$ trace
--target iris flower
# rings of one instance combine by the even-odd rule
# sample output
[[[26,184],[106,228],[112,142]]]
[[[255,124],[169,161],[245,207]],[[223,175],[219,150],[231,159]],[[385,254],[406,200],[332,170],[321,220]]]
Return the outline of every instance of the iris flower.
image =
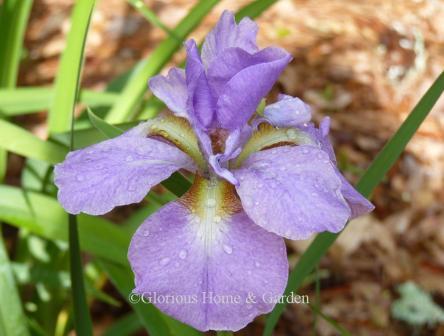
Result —
[[[298,98],[282,95],[259,114],[255,111],[292,58],[284,49],[272,47],[259,49],[256,43],[257,25],[246,17],[236,25],[232,12],[224,12],[216,26],[206,37],[201,54],[194,40],[186,41],[187,59],[185,70],[173,67],[166,76],[158,75],[148,81],[152,92],[166,104],[170,111],[151,120],[142,123],[118,137],[69,153],[64,162],[55,167],[55,182],[59,189],[58,200],[69,213],[103,214],[118,206],[140,202],[151,188],[179,169],[194,173],[194,184],[184,196],[164,206],[144,221],[133,236],[129,249],[128,258],[135,276],[135,293],[162,296],[166,299],[153,303],[162,311],[200,330],[240,330],[258,315],[271,311],[275,303],[265,298],[282,296],[287,282],[288,264],[284,239],[306,239],[318,232],[340,232],[348,220],[373,210],[373,206],[350,185],[337,169],[335,156],[328,138],[330,119],[324,119],[319,128],[311,124],[311,108]]]

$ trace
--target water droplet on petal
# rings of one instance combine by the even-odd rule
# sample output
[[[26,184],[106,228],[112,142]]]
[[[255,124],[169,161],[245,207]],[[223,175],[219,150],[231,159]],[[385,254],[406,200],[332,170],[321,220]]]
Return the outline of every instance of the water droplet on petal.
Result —
[[[125,160],[127,161],[125,162],[129,162],[133,161],[133,157],[130,155],[128,155]]]
[[[233,251],[231,246],[227,245],[223,245],[223,247],[224,251],[228,254],[231,254]]]
[[[160,261],[160,265],[163,266],[167,265],[169,263],[170,259],[171,258],[166,257],[164,259],[163,257]]]
[[[181,250],[179,253],[179,258],[183,260],[184,259],[187,257],[187,251],[185,250]]]
[[[149,236],[150,233],[149,230],[145,230],[143,233],[144,238],[145,237]]]

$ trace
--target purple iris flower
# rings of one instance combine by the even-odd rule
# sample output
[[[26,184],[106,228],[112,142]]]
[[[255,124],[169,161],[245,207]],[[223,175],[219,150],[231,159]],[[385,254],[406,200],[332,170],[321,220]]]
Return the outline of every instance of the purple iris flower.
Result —
[[[275,303],[271,298],[277,298],[284,292],[288,275],[288,265],[284,239],[305,239],[318,232],[340,232],[349,219],[371,211],[374,207],[348,183],[337,169],[334,153],[328,138],[329,120],[325,118],[319,129],[312,125],[310,108],[298,98],[282,95],[277,102],[267,106],[259,116],[255,110],[292,57],[280,48],[259,49],[256,44],[257,25],[247,17],[237,25],[231,12],[224,12],[216,27],[208,34],[200,54],[194,41],[187,41],[187,62],[185,70],[173,68],[166,77],[159,75],[150,80],[149,85],[153,93],[165,102],[171,112],[141,124],[118,137],[69,153],[65,161],[55,167],[55,182],[59,189],[58,200],[69,213],[104,214],[117,206],[140,202],[151,188],[180,169],[195,173],[194,182],[190,190],[181,198],[164,206],[141,225],[133,236],[128,253],[129,260],[135,275],[136,293],[164,298],[154,303],[160,310],[200,330],[239,330],[259,315],[271,311]]]

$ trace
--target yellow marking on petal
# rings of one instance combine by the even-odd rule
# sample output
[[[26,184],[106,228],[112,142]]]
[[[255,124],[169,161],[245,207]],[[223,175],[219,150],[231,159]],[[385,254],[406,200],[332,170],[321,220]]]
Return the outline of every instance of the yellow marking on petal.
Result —
[[[223,180],[214,177],[207,179],[197,175],[191,188],[179,201],[190,210],[190,222],[195,227],[197,238],[203,244],[205,252],[210,253],[215,246],[220,246],[223,234],[228,230],[228,220],[230,216],[241,210],[241,204],[234,191],[234,186]]]
[[[248,141],[245,145],[242,151],[237,158],[234,165],[235,167],[239,167],[246,158],[253,153],[261,150],[284,145],[291,145],[314,144],[313,141],[307,133],[295,128],[277,128],[267,123],[261,123]]]
[[[184,152],[191,156],[199,166],[200,168],[205,169],[206,165],[205,160],[199,148],[198,141],[190,124],[186,119],[172,115],[165,115],[148,121],[148,135],[153,136],[159,136],[167,140],[175,145]]]

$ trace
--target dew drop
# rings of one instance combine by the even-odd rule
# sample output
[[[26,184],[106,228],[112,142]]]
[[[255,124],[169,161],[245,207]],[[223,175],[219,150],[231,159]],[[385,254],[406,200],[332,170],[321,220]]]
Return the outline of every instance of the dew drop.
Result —
[[[143,235],[144,237],[148,237],[150,233],[149,230],[145,230],[143,233]]]
[[[181,250],[179,253],[179,258],[183,260],[187,257],[187,251],[185,250]]]
[[[232,251],[232,247],[228,245],[223,245],[223,247],[224,251],[228,254],[230,254],[234,251]]]
[[[129,162],[133,161],[133,157],[130,155],[128,155],[125,160],[127,161],[125,162]]]
[[[160,264],[161,266],[165,266],[169,263],[170,259],[171,258],[166,257],[160,260]]]
[[[208,208],[212,208],[215,207],[216,203],[216,200],[212,198],[209,198],[206,203],[206,205]]]

